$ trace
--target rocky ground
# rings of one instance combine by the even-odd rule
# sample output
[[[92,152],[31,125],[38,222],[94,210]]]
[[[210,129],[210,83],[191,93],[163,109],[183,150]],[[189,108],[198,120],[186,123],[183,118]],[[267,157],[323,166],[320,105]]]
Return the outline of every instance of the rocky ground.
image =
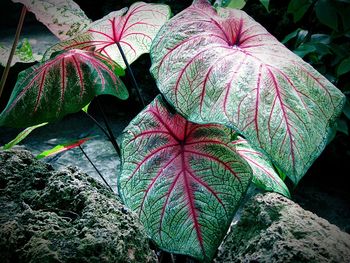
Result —
[[[155,251],[151,249],[146,235],[136,216],[121,203],[117,195],[110,191],[106,187],[75,167],[63,167],[58,171],[48,164],[37,160],[29,151],[18,149],[0,152],[0,262],[158,262]],[[294,202],[274,193],[257,193],[253,188],[239,210],[228,234],[218,251],[215,263],[228,262],[303,262],[307,263],[332,262],[350,262],[350,235],[342,231],[338,227],[302,208]],[[176,262],[195,262],[191,260],[182,261],[183,257],[175,256]]]
[[[253,195],[242,208],[242,212],[238,223],[232,226],[231,231],[220,248],[215,262],[274,262],[278,263],[291,262],[305,263],[332,262],[350,262],[350,235],[342,231],[336,226],[330,223],[326,220],[302,208],[297,204],[290,200],[280,195],[273,193],[265,193],[261,194]]]
[[[149,247],[149,243],[146,235],[136,216],[123,205],[114,193],[110,192],[107,188],[90,177],[74,168],[65,168],[59,171],[55,171],[52,166],[36,160],[29,151],[0,151],[0,262],[132,262],[156,262],[156,257],[154,253]]]

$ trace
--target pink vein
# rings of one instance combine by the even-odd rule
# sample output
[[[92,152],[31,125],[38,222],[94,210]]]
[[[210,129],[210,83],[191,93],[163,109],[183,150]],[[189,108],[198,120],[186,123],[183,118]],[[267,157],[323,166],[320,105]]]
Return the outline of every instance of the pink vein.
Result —
[[[195,151],[189,150],[188,151],[187,149],[183,151],[186,152],[201,156],[202,156],[215,161],[219,163],[224,167],[240,181],[240,179],[238,175],[237,175],[235,171],[233,171],[231,167],[229,167],[226,163],[215,157],[211,155]]]
[[[82,98],[83,93],[85,90],[83,78],[83,75],[79,66],[79,64],[75,57],[76,56],[72,56],[72,58],[74,62],[75,67],[77,71],[80,83],[80,98]]]
[[[46,74],[46,70],[48,69],[45,69],[42,75],[42,77],[39,85],[39,89],[36,102],[34,109],[34,112],[36,112],[38,107],[39,102],[41,98],[42,91],[45,80]]]
[[[163,150],[167,148],[178,146],[178,143],[173,143],[175,144],[172,144],[161,147],[147,155],[137,166],[133,172],[129,177],[126,182],[129,182],[135,174],[141,167],[146,161],[156,154]]]
[[[259,108],[260,90],[261,72],[262,68],[262,64],[260,64],[259,69],[257,84],[257,90],[255,106],[255,112],[254,121],[256,129],[257,139],[258,139],[260,146],[261,144],[259,133],[258,115]]]
[[[193,190],[188,181],[188,177],[186,175],[186,169],[183,174],[184,174],[184,186],[186,190],[188,200],[190,207],[190,214],[192,217],[198,241],[202,251],[202,252],[205,257],[205,251],[203,243],[203,238],[201,234],[201,227],[198,221],[198,216],[197,211],[195,207],[194,200],[194,195]],[[182,157],[183,161],[181,162],[184,162],[184,154],[182,154]]]
[[[276,93],[276,95],[280,103],[281,108],[283,116],[284,120],[285,118],[287,132],[286,135],[288,134],[290,143],[291,156],[293,165],[293,169],[295,169],[295,156],[294,149],[293,145],[292,134],[290,130],[290,126],[288,117],[286,112],[285,111],[284,104],[282,100],[281,96],[275,76],[274,76],[269,68],[267,68],[267,70],[273,81],[275,87]],[[282,140],[281,146],[281,148],[285,140],[285,138],[284,136],[283,142]]]
[[[147,188],[143,197],[142,200],[140,207],[139,216],[143,210],[143,206],[147,196],[149,192],[158,179],[170,164],[172,164],[177,157],[182,153],[180,152],[173,157],[162,167],[157,174],[152,180],[150,184]],[[163,215],[163,212],[162,213]]]

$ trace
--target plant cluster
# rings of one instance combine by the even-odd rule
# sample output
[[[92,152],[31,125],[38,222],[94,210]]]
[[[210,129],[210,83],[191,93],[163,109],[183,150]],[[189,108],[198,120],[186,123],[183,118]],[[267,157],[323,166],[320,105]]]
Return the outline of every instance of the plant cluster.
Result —
[[[296,185],[323,150],[332,133],[334,125],[344,106],[345,97],[335,86],[311,66],[289,50],[266,30],[243,11],[218,4],[213,7],[207,0],[195,0],[192,5],[170,19],[170,9],[165,5],[136,2],[129,8],[113,12],[100,20],[92,22],[87,19],[73,2],[67,0],[65,8],[74,15],[75,19],[58,21],[57,14],[63,7],[48,6],[44,14],[35,9],[44,1],[15,0],[24,3],[34,12],[43,15],[42,20],[63,40],[46,51],[42,62],[20,73],[8,104],[0,116],[0,126],[26,127],[59,120],[66,115],[80,110],[90,103],[95,96],[107,94],[123,99],[128,99],[128,90],[119,78],[126,68],[135,81],[130,64],[142,54],[150,52],[152,64],[150,71],[156,81],[160,94],[136,116],[124,130],[120,150],[122,164],[118,176],[118,191],[123,202],[138,215],[148,234],[158,247],[168,252],[187,255],[202,261],[212,260],[228,229],[238,207],[251,183],[265,190],[274,191],[289,197],[289,191],[284,181],[286,176]],[[106,135],[120,151],[112,132],[108,131]],[[143,103],[137,83],[133,81],[141,103]],[[82,139],[72,144],[78,146],[87,140]],[[298,35],[293,33],[285,42]],[[269,1],[261,1],[267,8]],[[66,145],[58,151],[71,146]]]

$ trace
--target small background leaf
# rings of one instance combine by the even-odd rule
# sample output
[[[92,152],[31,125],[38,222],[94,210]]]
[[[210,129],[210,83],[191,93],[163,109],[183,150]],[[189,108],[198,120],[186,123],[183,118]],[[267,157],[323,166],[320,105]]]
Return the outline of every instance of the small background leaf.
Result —
[[[343,112],[346,117],[350,120],[350,102],[348,97],[345,104],[345,105],[343,109]]]
[[[324,0],[318,0],[315,6],[315,9],[316,15],[319,21],[323,24],[331,28],[336,31],[338,30],[338,17],[336,8],[333,6],[332,1]]]
[[[341,132],[347,135],[349,135],[349,131],[348,126],[346,121],[342,119],[338,119],[337,122],[337,131]]]
[[[294,23],[298,22],[304,15],[312,4],[312,0],[291,0],[289,3],[287,12],[292,14]]]
[[[339,64],[339,65],[337,69],[337,75],[340,76],[349,72],[350,72],[350,57],[345,59]]]
[[[264,6],[268,13],[269,11],[270,13],[269,8],[269,4],[270,0],[259,0],[262,5]]]
[[[14,56],[11,62],[11,66],[19,62],[22,63],[31,63],[42,60],[42,55],[37,54],[32,52],[32,48],[28,40],[29,39],[24,38],[21,42],[18,43]],[[0,43],[0,63],[2,66],[6,66],[9,55],[10,55],[11,47],[4,43]]]
[[[226,6],[230,8],[238,9],[242,9],[245,5],[246,4],[246,0],[231,0],[230,2],[229,0]]]
[[[81,145],[87,141],[95,137],[86,137],[88,138],[83,138],[78,140],[72,141],[62,144],[56,146],[49,150],[47,150],[41,153],[36,156],[37,159],[41,159],[47,157],[63,152],[67,150],[72,149]]]
[[[34,130],[47,124],[48,124],[47,122],[45,123],[43,123],[29,127],[24,130],[18,134],[15,138],[8,143],[3,146],[2,149],[6,150],[10,149],[14,146],[21,142],[24,139]]]

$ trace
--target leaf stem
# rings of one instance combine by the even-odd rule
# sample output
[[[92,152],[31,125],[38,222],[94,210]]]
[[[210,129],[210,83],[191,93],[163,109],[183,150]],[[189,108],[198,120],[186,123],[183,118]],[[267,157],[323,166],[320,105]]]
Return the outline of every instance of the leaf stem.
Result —
[[[1,97],[7,78],[11,65],[12,60],[16,49],[19,38],[23,25],[23,24],[27,9],[25,5],[23,5],[22,8],[21,13],[17,27],[14,40],[7,63],[2,75],[0,83],[0,97]]]
[[[102,115],[102,117],[106,127],[109,134],[109,138],[115,149],[119,157],[121,157],[121,152],[119,147],[116,141],[115,137],[113,133],[110,125],[104,111],[102,106],[100,102],[98,97],[96,97],[97,104]]]
[[[132,70],[128,62],[124,52],[119,42],[117,42],[117,46],[125,64],[130,75],[132,80],[133,85],[137,92],[137,94],[142,104],[143,108],[146,106],[145,102],[142,97],[141,94],[140,89],[134,75]]]
[[[105,129],[93,116],[88,113],[84,111],[81,112],[83,112],[98,126],[108,139],[109,140],[111,141],[111,138],[108,133]]]
[[[80,144],[79,147],[80,149],[83,154],[94,168],[95,170],[104,182],[113,193],[113,190],[110,185],[109,185],[105,179],[102,175],[100,171],[97,168],[92,161],[88,156],[81,146]]]
[[[114,135],[110,127],[109,123],[102,107],[99,101],[98,97],[96,97],[97,104],[100,111],[102,115],[104,122],[106,126],[107,130],[91,115],[88,112],[84,111],[83,112],[98,126],[112,144],[115,150],[119,157],[121,156],[121,152],[119,147],[117,143]]]

